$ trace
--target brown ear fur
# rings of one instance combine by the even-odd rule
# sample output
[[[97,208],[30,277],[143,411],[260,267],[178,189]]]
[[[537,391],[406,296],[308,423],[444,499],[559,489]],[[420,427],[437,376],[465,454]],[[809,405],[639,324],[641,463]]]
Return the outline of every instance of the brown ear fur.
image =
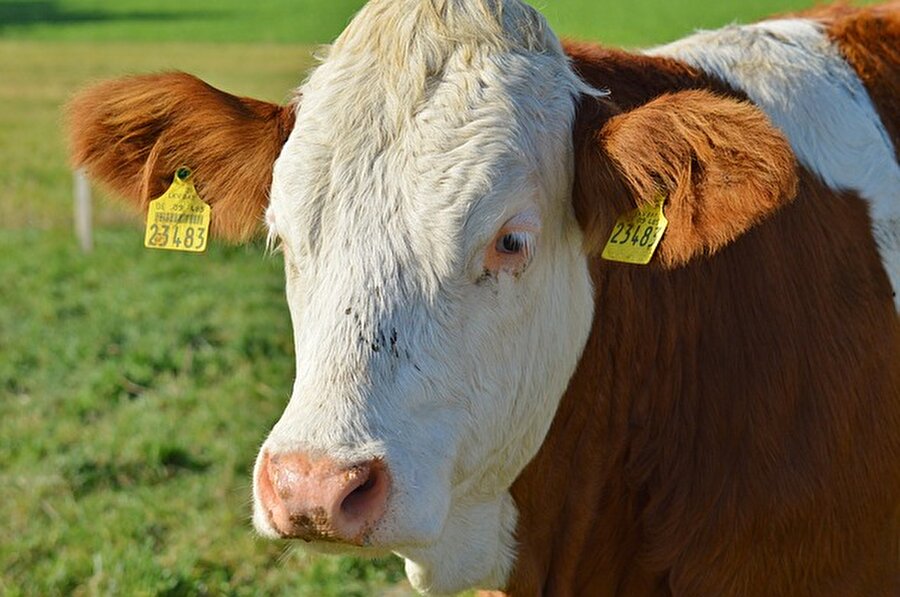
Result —
[[[705,91],[685,91],[661,96],[629,112],[605,118],[594,109],[587,119],[596,121],[599,130],[581,124],[576,130],[577,152],[575,207],[591,253],[601,251],[619,214],[641,204],[651,203],[660,191],[666,195],[665,212],[670,224],[654,258],[667,268],[683,264],[698,254],[711,254],[726,245],[797,194],[796,161],[786,140],[757,108],[746,102],[722,97]]]
[[[120,79],[98,84],[78,94],[67,107],[72,161],[145,211],[149,202],[167,189],[178,166],[189,166],[194,172],[194,181],[201,197],[213,207],[211,233],[232,241],[246,240],[259,226],[271,186],[273,165],[293,127],[296,105],[281,106],[225,93],[183,72]]]

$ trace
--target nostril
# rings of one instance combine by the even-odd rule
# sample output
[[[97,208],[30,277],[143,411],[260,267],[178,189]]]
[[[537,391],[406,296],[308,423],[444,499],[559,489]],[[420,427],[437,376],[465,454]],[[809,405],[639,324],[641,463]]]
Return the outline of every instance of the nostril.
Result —
[[[378,460],[372,464],[354,468],[358,485],[351,490],[342,501],[340,505],[340,513],[352,519],[370,519],[373,514],[381,515],[375,512],[383,507],[384,497],[386,496],[388,480],[382,464]]]

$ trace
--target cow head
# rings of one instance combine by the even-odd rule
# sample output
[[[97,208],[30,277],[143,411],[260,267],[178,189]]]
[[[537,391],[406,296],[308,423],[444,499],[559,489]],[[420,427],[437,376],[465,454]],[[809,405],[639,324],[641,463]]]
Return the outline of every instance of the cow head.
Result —
[[[715,185],[679,170],[696,162],[697,129],[712,121],[728,128],[722,135],[759,136],[782,158],[790,155],[782,140],[751,106],[702,94],[669,98],[632,115],[585,119],[592,129],[573,138],[579,102],[605,103],[575,76],[559,43],[537,12],[515,0],[374,0],[358,14],[299,91],[298,102],[282,108],[225,94],[183,74],[142,77],[101,85],[76,98],[70,108],[75,160],[141,205],[162,191],[178,165],[192,166],[201,195],[213,204],[213,230],[234,241],[244,237],[263,214],[271,237],[283,253],[296,352],[296,380],[286,409],[260,450],[254,473],[254,525],[265,536],[306,539],[322,550],[401,554],[413,584],[422,591],[449,592],[472,586],[502,587],[514,561],[516,509],[507,489],[540,446],[590,331],[594,303],[588,264],[595,242],[612,224],[603,196],[619,194],[622,202],[640,200],[652,180],[670,189],[684,205],[686,227]],[[707,236],[676,232],[669,267],[716,246]],[[574,165],[586,163],[574,150],[599,161],[581,184],[593,190],[572,201]],[[747,227],[776,201],[761,202],[737,225]],[[641,136],[654,125],[668,131],[665,144]],[[657,122],[670,116],[679,122],[674,130]],[[718,165],[713,148],[700,157]],[[728,159],[742,159],[726,142]]]

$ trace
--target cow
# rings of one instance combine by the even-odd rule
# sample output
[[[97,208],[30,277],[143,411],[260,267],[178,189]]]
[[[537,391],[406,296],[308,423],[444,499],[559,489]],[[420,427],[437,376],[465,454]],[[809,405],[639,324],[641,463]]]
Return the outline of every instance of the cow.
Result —
[[[900,595],[900,169],[900,2],[860,8],[833,6],[704,33],[637,53],[559,40],[538,12],[518,0],[371,0],[349,24],[285,106],[232,96],[183,73],[138,76],[100,84],[78,94],[68,106],[73,161],[140,209],[165,191],[180,165],[192,167],[198,192],[212,207],[212,234],[237,243],[253,235],[262,220],[282,254],[296,351],[296,379],[286,408],[259,451],[253,475],[253,523],[266,537],[299,539],[326,553],[400,554],[414,588],[437,595],[475,587],[515,595],[793,595]],[[669,224],[646,266],[601,258],[620,217],[636,209],[661,209]]]

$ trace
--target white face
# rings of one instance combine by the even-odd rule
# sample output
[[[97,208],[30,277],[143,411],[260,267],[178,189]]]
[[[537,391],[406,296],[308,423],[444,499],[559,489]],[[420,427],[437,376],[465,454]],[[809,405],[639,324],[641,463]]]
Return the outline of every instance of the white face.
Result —
[[[407,559],[407,572],[416,588],[437,592],[502,586],[514,560],[515,509],[507,488],[539,448],[587,338],[593,308],[591,285],[571,205],[573,96],[580,90],[556,42],[542,54],[460,44],[445,49],[439,75],[417,75],[432,68],[433,57],[405,56],[399,65],[391,52],[358,31],[364,10],[302,89],[303,99],[294,130],[276,165],[268,222],[283,248],[297,359],[295,385],[285,412],[262,447],[255,480],[264,454],[313,453],[347,465],[378,459],[389,469],[391,482],[385,513],[366,536],[364,551],[394,551]],[[263,507],[256,482],[254,522],[262,534],[278,536]]]

